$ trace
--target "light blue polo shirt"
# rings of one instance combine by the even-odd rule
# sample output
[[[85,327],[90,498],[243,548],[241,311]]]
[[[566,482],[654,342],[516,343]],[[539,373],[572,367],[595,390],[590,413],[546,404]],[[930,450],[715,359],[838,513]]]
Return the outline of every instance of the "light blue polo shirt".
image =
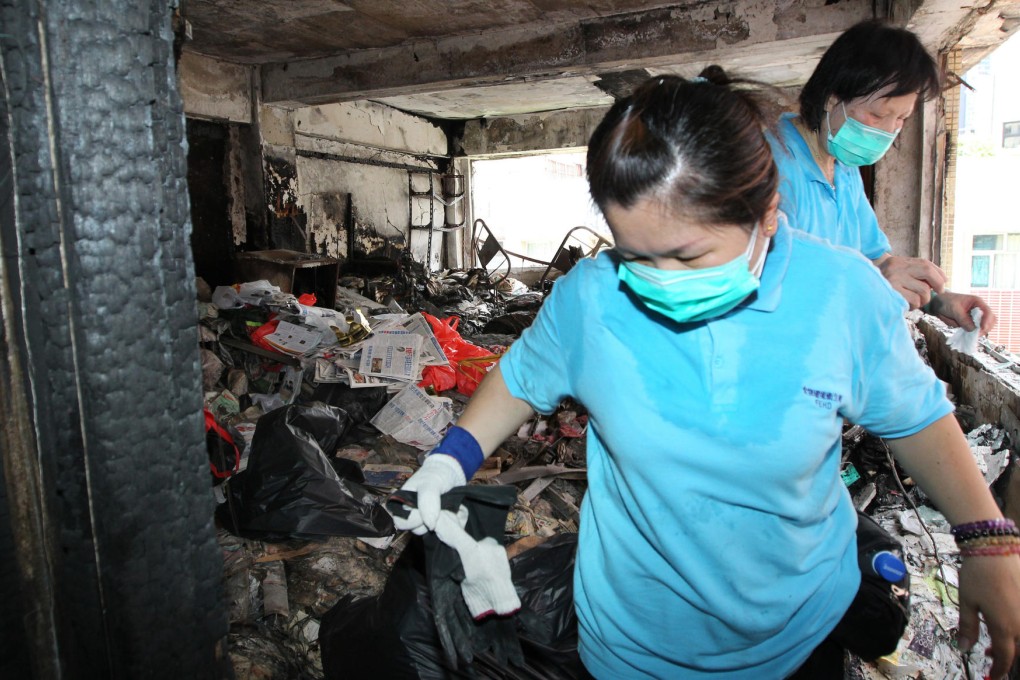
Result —
[[[575,592],[582,660],[596,678],[719,678],[780,679],[795,670],[840,620],[860,585],[855,546],[856,513],[839,474],[842,421],[844,417],[883,437],[902,437],[916,432],[953,410],[939,381],[918,356],[903,319],[906,303],[859,253],[834,248],[781,222],[766,261],[760,291],[721,319],[681,325],[643,307],[618,279],[616,255],[605,251],[593,260],[583,260],[556,283],[535,321],[499,362],[509,393],[548,414],[568,395],[580,400],[590,413],[587,441],[588,491],[582,504]]]
[[[892,251],[890,242],[880,228],[874,211],[866,196],[858,168],[835,161],[834,184],[830,184],[814,159],[807,143],[793,124],[794,114],[789,113],[782,116],[778,125],[779,140],[771,134],[767,135],[780,176],[780,209],[785,212],[792,226],[820,237],[834,244],[852,248],[872,260]]]

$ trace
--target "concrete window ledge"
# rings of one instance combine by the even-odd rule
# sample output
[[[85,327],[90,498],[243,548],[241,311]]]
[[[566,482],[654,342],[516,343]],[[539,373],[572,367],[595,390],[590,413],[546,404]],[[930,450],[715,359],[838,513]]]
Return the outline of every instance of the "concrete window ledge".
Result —
[[[972,409],[977,424],[989,423],[1005,428],[1015,446],[1020,440],[1020,375],[1013,371],[1009,362],[1005,363],[983,349],[979,348],[979,354],[975,357],[948,348],[948,339],[954,330],[933,317],[922,314],[915,324],[926,342],[928,359],[939,378],[951,386],[953,397],[957,404]]]
[[[1003,428],[1009,436],[1012,461],[995,486],[1003,505],[1003,513],[1020,523],[1020,462],[1017,458],[1017,448],[1020,443],[1020,374],[1014,372],[1010,362],[1004,362],[980,347],[976,357],[952,350],[947,343],[954,329],[948,327],[935,317],[919,314],[915,324],[926,344],[928,360],[939,378],[950,386],[953,399],[962,413],[973,416],[973,425],[991,424]]]

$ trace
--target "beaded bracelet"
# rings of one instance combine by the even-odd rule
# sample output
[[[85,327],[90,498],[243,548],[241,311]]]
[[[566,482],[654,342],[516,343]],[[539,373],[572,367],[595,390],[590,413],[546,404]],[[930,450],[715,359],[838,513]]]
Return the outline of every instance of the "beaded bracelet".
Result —
[[[1013,520],[1004,518],[993,519],[955,525],[951,530],[953,534],[964,531],[999,528],[1002,527],[1017,528]]]
[[[960,557],[989,556],[1020,555],[1020,543],[1014,544],[972,548],[967,547],[961,548]]]
[[[1008,519],[1000,518],[962,524],[952,527],[951,531],[960,550],[960,557],[1020,555],[1020,534],[1014,521]]]
[[[973,539],[966,541],[958,541],[958,545],[961,549],[968,548],[982,547],[994,545],[1009,545],[1020,544],[1020,537],[1008,536],[996,536],[992,537],[982,537]]]
[[[961,524],[952,527],[951,532],[955,536],[961,533],[965,533],[975,531],[991,530],[1004,528],[1010,530],[1017,530],[1016,524],[1010,519],[1001,518]]]
[[[1020,537],[1020,531],[1016,528],[1009,529],[1004,527],[993,529],[975,530],[957,533],[955,537],[956,543],[972,540],[977,538],[1001,536],[1009,536]]]

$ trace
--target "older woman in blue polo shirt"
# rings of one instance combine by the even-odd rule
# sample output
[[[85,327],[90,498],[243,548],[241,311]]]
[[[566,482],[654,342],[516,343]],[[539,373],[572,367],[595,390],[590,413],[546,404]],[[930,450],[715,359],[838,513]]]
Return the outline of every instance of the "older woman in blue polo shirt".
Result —
[[[1003,530],[1000,554],[966,557],[960,574],[961,637],[976,641],[979,613],[991,631],[996,674],[1006,672],[1020,634],[1020,541],[1001,515],[969,451],[940,382],[918,356],[901,317],[907,305],[866,258],[789,227],[778,209],[778,175],[754,100],[715,68],[711,81],[655,78],[612,107],[591,138],[587,156],[591,194],[607,219],[617,247],[579,264],[559,280],[533,323],[480,385],[461,418],[404,488],[417,492],[419,508],[397,526],[423,533],[440,523],[439,496],[473,476],[481,461],[535,412],[551,413],[566,396],[580,400],[590,413],[587,443],[588,489],[582,505],[574,591],[581,659],[595,678],[783,678],[795,674],[850,612],[861,582],[855,539],[856,513],[838,471],[844,417],[887,439],[897,460],[971,541],[986,524]]]
[[[982,310],[981,330],[985,334],[995,326],[995,315],[979,296],[944,291],[946,277],[943,271],[926,259],[892,255],[889,240],[880,228],[874,211],[866,196],[858,167],[876,163],[885,155],[919,100],[938,94],[939,84],[935,63],[913,33],[875,21],[865,21],[846,31],[828,48],[800,94],[800,113],[783,115],[775,135],[768,135],[780,174],[780,209],[786,213],[792,225],[836,244],[856,249],[875,264],[912,309],[923,308],[951,325],[973,330],[972,308]]]

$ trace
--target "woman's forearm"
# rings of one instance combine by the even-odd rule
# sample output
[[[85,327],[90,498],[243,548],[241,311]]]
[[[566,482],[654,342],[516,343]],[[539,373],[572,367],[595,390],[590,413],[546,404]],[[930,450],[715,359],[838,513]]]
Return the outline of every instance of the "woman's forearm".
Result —
[[[456,424],[471,433],[478,442],[485,457],[491,455],[501,443],[505,440],[533,415],[534,411],[528,403],[511,395],[503,379],[498,362],[481,382]]]
[[[995,502],[981,473],[976,465],[968,444],[953,415],[949,414],[911,436],[887,441],[896,459],[953,525],[1001,517],[1001,512]]]

